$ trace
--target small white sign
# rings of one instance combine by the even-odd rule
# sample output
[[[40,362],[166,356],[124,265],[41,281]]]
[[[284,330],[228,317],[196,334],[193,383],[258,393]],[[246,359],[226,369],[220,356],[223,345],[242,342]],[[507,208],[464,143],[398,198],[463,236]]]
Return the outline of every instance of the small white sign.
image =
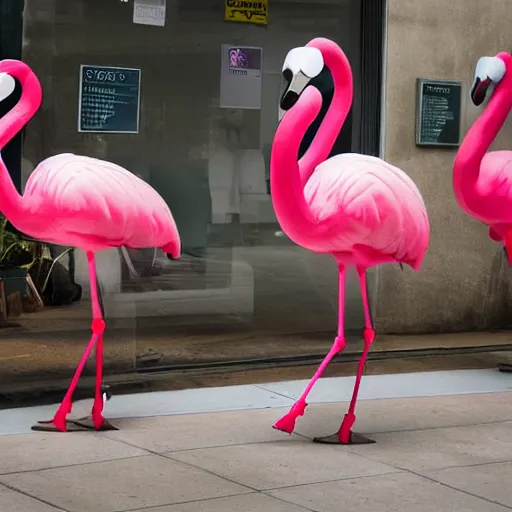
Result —
[[[263,50],[259,47],[229,45],[223,44],[221,50],[222,55],[221,60],[220,108],[247,109],[261,109],[262,97],[262,73],[263,65],[262,61],[263,55]]]
[[[165,26],[166,12],[166,0],[134,0],[133,21],[134,24],[140,24],[164,27]]]

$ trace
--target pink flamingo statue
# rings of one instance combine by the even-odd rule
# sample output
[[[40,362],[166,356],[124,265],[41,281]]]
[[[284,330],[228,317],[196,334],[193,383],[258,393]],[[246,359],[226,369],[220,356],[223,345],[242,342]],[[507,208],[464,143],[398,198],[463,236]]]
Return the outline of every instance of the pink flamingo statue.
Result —
[[[481,116],[476,120],[467,133],[456,155],[453,170],[453,186],[457,202],[463,211],[483,223],[489,225],[489,238],[503,245],[510,266],[512,255],[512,151],[497,151],[487,152],[493,141],[506,120],[512,107],[512,56],[506,52],[502,52],[493,57],[481,57],[477,63],[474,80],[470,94],[472,102],[477,106],[482,104],[491,85],[495,87],[489,102]],[[512,371],[512,365],[498,365],[501,371]]]
[[[22,197],[17,191],[4,164],[0,158],[0,211],[20,231],[32,237],[54,244],[78,247],[86,252],[90,278],[92,306],[92,337],[72,379],[70,386],[48,429],[67,431],[67,416],[72,410],[72,397],[86,362],[96,344],[96,381],[92,420],[95,429],[100,430],[106,423],[103,414],[103,396],[101,390],[103,367],[103,334],[106,326],[98,299],[95,252],[125,245],[132,248],[159,247],[176,259],[180,254],[180,240],[176,225],[168,206],[156,191],[142,180],[123,168],[109,162],[72,154],[60,154],[46,159],[37,166],[28,179]],[[0,65],[0,102],[14,91],[16,77],[22,86],[22,96],[14,108],[0,120],[0,151],[14,137],[39,109],[42,99],[42,91],[38,78],[26,64],[15,60],[1,60]]]
[[[345,348],[344,323],[344,297],[346,266],[355,266],[359,277],[365,319],[364,336],[364,349],[359,363],[351,402],[338,433],[314,441],[341,444],[372,442],[360,436],[352,435],[358,392],[367,356],[375,336],[370,313],[366,282],[366,268],[387,262],[406,263],[418,271],[429,243],[430,226],[422,196],[413,182],[404,172],[378,158],[357,154],[341,154],[326,160],[351,107],[353,96],[353,83],[350,65],[343,51],[333,42],[324,38],[317,38],[309,42],[306,47],[296,48],[289,52],[283,65],[283,76],[288,83],[280,101],[280,115],[282,119],[274,137],[271,155],[271,186],[274,209],[282,230],[297,244],[314,252],[331,254],[338,265],[339,277],[338,329],[334,344],[305,390],[286,415],[276,422],[273,427],[292,434],[298,417],[304,414],[308,394],[333,357]],[[331,104],[307,153],[297,162],[299,148],[303,135],[321,110],[322,98],[319,90],[307,84],[322,71],[324,64],[331,70],[335,89]]]

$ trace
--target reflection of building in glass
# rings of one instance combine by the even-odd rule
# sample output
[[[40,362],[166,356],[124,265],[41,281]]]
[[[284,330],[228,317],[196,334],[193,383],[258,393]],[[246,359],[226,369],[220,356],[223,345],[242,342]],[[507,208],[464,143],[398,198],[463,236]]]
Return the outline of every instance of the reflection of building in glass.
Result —
[[[24,16],[25,45],[22,56],[40,77],[45,94],[43,108],[28,128],[23,153],[26,176],[36,162],[55,152],[72,151],[113,161],[134,172],[158,190],[173,211],[183,243],[183,257],[175,262],[156,249],[127,249],[107,251],[98,256],[99,277],[104,310],[112,328],[110,345],[117,354],[112,367],[128,368],[135,365],[201,359],[212,360],[251,357],[251,350],[264,353],[280,339],[277,353],[270,349],[269,356],[293,353],[297,344],[288,344],[283,336],[329,339],[335,312],[336,287],[327,258],[307,254],[280,236],[267,186],[270,147],[276,122],[282,60],[291,47],[308,41],[308,27],[301,31],[285,28],[289,20],[312,18],[310,25],[333,18],[332,4],[305,3],[297,9],[283,1],[273,7],[277,31],[258,31],[242,44],[236,43],[242,34],[253,33],[251,25],[224,24],[222,10],[217,20],[206,5],[183,4],[173,17],[176,28],[169,31],[120,21],[117,10],[126,7],[116,3],[98,10],[94,3],[81,4],[83,19],[95,20],[96,36],[90,39],[88,25],[72,17],[61,18],[79,0],[56,0],[47,17],[41,18],[41,0],[28,0]],[[73,278],[84,290],[83,299],[63,310],[47,306],[35,316],[20,315],[20,325],[33,326],[55,337],[53,330],[58,323],[71,340],[79,331],[89,329],[85,255],[75,250]],[[222,44],[228,47],[228,68],[260,81],[259,98],[247,89],[252,103],[243,98],[239,106],[219,107]],[[140,115],[136,129],[122,129],[132,117],[122,102],[123,88],[131,70],[140,70]],[[325,35],[338,39],[345,34],[347,7],[339,6],[338,19]],[[190,345],[196,339],[209,344],[225,338],[226,347],[195,352]],[[322,283],[318,296],[310,296],[311,283]],[[81,114],[75,85],[80,82],[82,68]],[[43,37],[38,29],[42,25],[52,29]],[[61,258],[62,270],[68,272],[67,258]],[[67,376],[66,362],[58,370]],[[184,342],[181,355],[176,340]],[[115,131],[106,126],[115,122]]]
[[[200,364],[231,360],[259,359],[323,354],[331,344],[336,320],[337,283],[331,258],[307,253],[279,234],[268,187],[271,144],[275,129],[283,59],[290,48],[306,44],[315,34],[336,40],[346,51],[354,72],[355,102],[332,153],[355,151],[380,154],[412,175],[424,194],[439,244],[429,252],[429,269],[417,277],[388,268],[370,277],[376,326],[380,332],[418,332],[503,327],[508,311],[507,279],[496,279],[499,263],[489,248],[474,243],[478,229],[455,213],[455,203],[448,200],[453,152],[415,147],[415,79],[424,74],[427,62],[430,76],[457,79],[471,75],[473,63],[460,57],[466,53],[467,29],[476,23],[446,9],[440,0],[427,4],[418,0],[390,0],[387,21],[383,20],[384,2],[313,0],[296,1],[274,0],[267,27],[224,21],[224,5],[214,0],[191,2],[167,0],[165,28],[134,24],[131,3],[70,0],[26,0],[23,12],[19,0],[1,0],[0,5],[0,58],[21,57],[37,72],[44,90],[44,106],[21,135],[1,152],[15,182],[22,185],[37,162],[53,154],[69,151],[110,160],[135,172],[159,191],[174,213],[183,242],[183,259],[174,262],[157,250],[106,251],[97,257],[104,310],[112,325],[106,335],[107,371],[118,372],[155,364]],[[47,306],[37,313],[22,312],[11,330],[0,329],[0,346],[11,359],[1,362],[0,379],[35,381],[33,375],[68,378],[83,347],[81,343],[89,326],[88,289],[84,289],[83,298],[66,307]],[[112,118],[111,85],[85,91],[94,96],[84,100],[97,132],[79,131],[80,69],[81,65],[140,70],[140,114],[136,129],[118,130],[136,133],[111,133],[102,126]],[[233,80],[243,80],[252,73],[262,86],[257,97],[238,87],[244,105],[222,104],[220,87],[223,44],[233,52],[225,62],[249,75],[230,75]],[[77,250],[69,273],[68,257],[61,258],[52,286],[63,291],[70,280],[87,287],[86,258]],[[304,154],[319,129],[332,97],[332,79],[326,70],[311,84],[320,89],[325,104],[305,136],[298,157]],[[356,281],[350,276],[347,300],[347,326],[360,332],[362,317]],[[454,47],[448,54],[434,27],[416,26],[420,19],[431,19],[450,32]],[[504,0],[497,0],[489,7],[495,20],[508,19]],[[483,36],[479,43],[491,52],[491,35]],[[437,118],[424,127],[433,132],[440,129]],[[460,265],[460,253],[466,254],[471,265]],[[381,39],[384,25],[393,38]],[[52,248],[51,263],[63,248]],[[0,104],[0,115],[13,105]],[[452,119],[444,117],[445,130]]]

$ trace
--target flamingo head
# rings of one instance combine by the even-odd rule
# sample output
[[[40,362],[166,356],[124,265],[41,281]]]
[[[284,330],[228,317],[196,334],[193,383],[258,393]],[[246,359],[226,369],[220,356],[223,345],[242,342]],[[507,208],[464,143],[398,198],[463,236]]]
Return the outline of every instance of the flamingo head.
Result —
[[[481,105],[484,101],[490,87],[498,85],[506,75],[507,71],[512,75],[512,56],[506,52],[502,52],[493,57],[482,57],[478,60],[475,71],[474,80],[471,88],[470,95],[473,104],[477,106]]]
[[[289,51],[285,59],[282,70],[283,81],[282,92],[279,105],[279,120],[281,120],[285,113],[295,105],[302,92],[313,78],[317,77],[321,72],[324,66],[324,62],[322,54],[319,49],[312,47],[298,47]]]
[[[15,79],[9,74],[4,72],[0,72],[0,102],[4,100],[10,96],[14,92],[15,88]]]

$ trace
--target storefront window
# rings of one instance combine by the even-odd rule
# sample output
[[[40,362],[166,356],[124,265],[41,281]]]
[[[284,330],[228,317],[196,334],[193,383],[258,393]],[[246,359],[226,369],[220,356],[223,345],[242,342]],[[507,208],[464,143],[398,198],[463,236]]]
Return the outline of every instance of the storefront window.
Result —
[[[106,372],[163,366],[324,353],[335,335],[337,312],[337,282],[335,265],[328,256],[316,255],[297,247],[280,232],[272,206],[269,185],[269,156],[276,125],[282,62],[288,50],[320,35],[340,42],[353,64],[358,83],[358,3],[341,0],[270,0],[268,26],[224,21],[224,5],[217,0],[166,0],[165,26],[134,23],[134,3],[117,0],[25,0],[22,59],[29,64],[40,79],[44,93],[43,107],[25,130],[22,159],[22,184],[40,160],[61,152],[73,152],[116,162],[144,179],[160,193],[174,214],[183,241],[183,258],[174,262],[158,249],[108,251],[98,255],[98,272],[107,324],[106,345]],[[85,256],[77,250],[63,256],[58,266],[63,286],[69,286],[69,260],[73,269],[71,278],[84,289],[80,299],[63,306],[46,305],[42,311],[22,314],[12,322],[18,326],[0,332],[11,344],[11,367],[22,368],[30,359],[29,371],[60,371],[68,377],[89,337],[90,304]],[[223,51],[241,50],[251,72],[260,79],[257,87],[231,91]],[[347,301],[347,328],[360,330],[363,320],[356,277],[350,276]],[[351,116],[334,147],[335,154],[355,150]],[[125,101],[104,92],[98,72],[110,75],[125,95]],[[327,69],[317,80],[327,105],[332,95],[332,80]],[[305,137],[302,150],[311,142],[322,115]],[[52,247],[52,258],[66,249]],[[155,0],[135,3],[158,4]]]

